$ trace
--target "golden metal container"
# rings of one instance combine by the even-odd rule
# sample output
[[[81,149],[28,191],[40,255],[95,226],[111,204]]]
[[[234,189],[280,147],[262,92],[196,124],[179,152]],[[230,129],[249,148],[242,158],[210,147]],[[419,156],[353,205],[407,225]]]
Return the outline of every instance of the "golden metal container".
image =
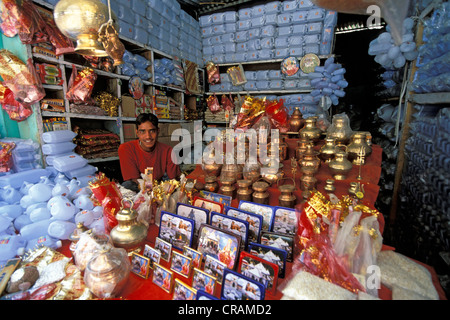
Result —
[[[326,162],[330,162],[335,156],[336,152],[339,150],[335,143],[335,138],[326,138],[325,140],[325,144],[321,147],[319,153],[319,157],[322,161]]]
[[[330,193],[334,192],[336,189],[336,187],[334,185],[334,180],[332,179],[327,179],[326,181],[326,185],[324,186],[324,190]]]
[[[319,154],[320,153],[314,150],[312,145],[308,145],[306,151],[303,156],[303,159],[299,162],[301,167],[302,168],[300,168],[303,173],[308,173],[315,174],[319,170],[321,163],[320,159],[318,156]]]
[[[297,132],[301,129],[302,129],[304,125],[304,121],[303,116],[299,108],[300,107],[295,107],[293,112],[290,118],[289,119],[290,132]]]
[[[241,200],[248,201],[252,201],[252,196],[253,190],[250,188],[252,184],[252,181],[250,180],[242,179],[237,181],[238,187],[237,194],[237,198],[240,202]]]
[[[210,175],[205,177],[205,181],[204,190],[211,192],[216,193],[219,187],[218,183],[217,182],[217,177],[215,176]]]
[[[300,179],[301,184],[300,189],[303,191],[311,191],[316,189],[317,183],[318,182],[317,178],[315,178],[314,174],[310,173],[306,173],[305,175],[304,173]]]
[[[305,125],[299,132],[300,136],[302,134],[306,134],[307,137],[315,144],[320,139],[322,132],[319,128],[316,127],[316,118],[312,117],[310,117],[305,120]]]
[[[338,114],[338,115],[333,116],[332,122],[331,126],[327,129],[327,138],[335,138],[335,145],[341,146],[346,145],[350,139],[352,134],[352,130],[349,124],[348,116]]]
[[[347,159],[346,154],[346,153],[342,151],[338,151],[340,152],[337,152],[335,158],[331,161],[328,163],[329,169],[335,180],[344,180],[347,176],[353,166],[351,162]]]
[[[234,198],[235,188],[234,184],[236,180],[232,178],[228,177],[229,178],[225,178],[221,179],[221,186],[219,190],[219,193]]]
[[[267,191],[269,184],[263,181],[258,181],[252,184],[253,193],[252,196],[253,202],[263,204],[269,204],[269,199],[270,195]]]
[[[352,140],[347,146],[346,150],[348,154],[348,160],[352,161],[354,165],[355,164],[360,164],[358,165],[364,164],[365,160],[372,153],[372,149],[367,143],[366,138],[366,134],[362,132],[356,132],[353,136]]]
[[[295,184],[295,180],[292,178],[284,178],[277,181],[278,188],[281,193],[278,199],[279,199],[279,205],[284,207],[293,208],[295,207],[296,199],[296,195],[295,197],[294,192],[296,187]],[[279,182],[284,179],[288,179],[293,180],[294,184],[279,185]]]

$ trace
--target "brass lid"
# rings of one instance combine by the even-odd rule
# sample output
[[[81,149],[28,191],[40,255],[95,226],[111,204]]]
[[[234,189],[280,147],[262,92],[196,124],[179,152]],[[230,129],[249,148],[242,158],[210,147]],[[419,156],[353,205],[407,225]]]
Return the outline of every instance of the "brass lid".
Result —
[[[256,191],[262,191],[260,192],[266,191],[269,186],[269,184],[263,181],[258,181],[254,183],[253,182],[252,188]]]
[[[238,186],[242,188],[249,187],[252,183],[252,181],[247,179],[242,179],[237,181]]]

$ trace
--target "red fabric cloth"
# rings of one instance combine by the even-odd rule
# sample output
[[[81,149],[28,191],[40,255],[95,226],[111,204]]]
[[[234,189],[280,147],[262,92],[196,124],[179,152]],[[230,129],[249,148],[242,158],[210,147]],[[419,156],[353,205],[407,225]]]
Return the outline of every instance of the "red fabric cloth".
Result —
[[[146,168],[153,167],[153,179],[160,180],[163,176],[166,172],[169,178],[170,179],[178,178],[181,173],[179,166],[173,163],[171,157],[172,151],[172,147],[163,143],[157,142],[155,148],[152,152],[145,152],[139,145],[139,140],[131,140],[133,141],[126,142],[120,145],[118,150],[122,175],[124,181],[141,178],[141,173],[144,173]]]

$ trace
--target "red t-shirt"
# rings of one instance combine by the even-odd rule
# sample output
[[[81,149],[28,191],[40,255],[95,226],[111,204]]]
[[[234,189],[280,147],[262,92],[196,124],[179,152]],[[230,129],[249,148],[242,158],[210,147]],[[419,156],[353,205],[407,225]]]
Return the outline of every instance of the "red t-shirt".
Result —
[[[125,181],[133,179],[141,179],[141,173],[144,173],[146,168],[153,167],[153,179],[160,180],[163,176],[166,172],[169,178],[170,179],[176,179],[181,173],[179,166],[173,163],[171,158],[172,148],[168,145],[156,141],[155,149],[151,152],[144,151],[139,145],[139,140],[136,139],[122,144],[119,147],[118,151],[122,176]]]

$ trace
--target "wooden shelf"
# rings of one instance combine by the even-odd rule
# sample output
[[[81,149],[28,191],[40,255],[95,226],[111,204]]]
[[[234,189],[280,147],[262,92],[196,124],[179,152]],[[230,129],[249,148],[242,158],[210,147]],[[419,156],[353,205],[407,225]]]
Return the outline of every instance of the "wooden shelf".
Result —
[[[439,92],[437,93],[413,94],[410,95],[409,101],[413,102],[417,104],[443,104],[450,103],[450,92]]]

